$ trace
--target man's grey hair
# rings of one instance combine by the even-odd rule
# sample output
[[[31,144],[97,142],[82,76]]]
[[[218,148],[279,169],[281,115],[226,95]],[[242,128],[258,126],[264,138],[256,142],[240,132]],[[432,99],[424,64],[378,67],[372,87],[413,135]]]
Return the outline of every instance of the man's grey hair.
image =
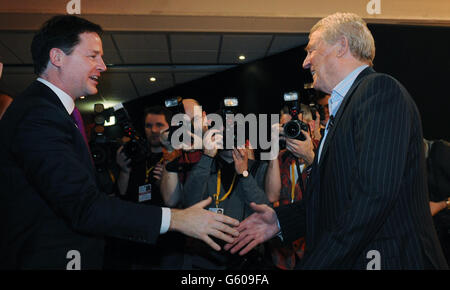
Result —
[[[367,61],[371,65],[373,64],[373,60],[375,56],[375,45],[373,37],[367,26],[366,22],[359,16],[353,13],[342,13],[338,12],[322,19],[314,25],[309,34],[311,34],[319,29],[322,33],[322,38],[329,44],[335,44],[341,36],[345,36],[348,41],[351,53],[355,57],[363,61]]]

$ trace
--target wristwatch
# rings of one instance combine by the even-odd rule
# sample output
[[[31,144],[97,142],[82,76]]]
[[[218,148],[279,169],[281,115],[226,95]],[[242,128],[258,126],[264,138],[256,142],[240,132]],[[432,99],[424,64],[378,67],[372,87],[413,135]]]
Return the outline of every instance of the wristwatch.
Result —
[[[245,178],[247,178],[249,176],[249,172],[246,170],[245,170],[240,174]]]
[[[450,199],[448,199],[444,202],[446,202],[447,209],[450,210]]]

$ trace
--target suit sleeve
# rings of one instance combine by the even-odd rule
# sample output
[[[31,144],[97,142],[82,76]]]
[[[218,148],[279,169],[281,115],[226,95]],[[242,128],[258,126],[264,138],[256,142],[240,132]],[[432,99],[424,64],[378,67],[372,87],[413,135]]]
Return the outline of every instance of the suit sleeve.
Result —
[[[396,81],[386,76],[378,76],[374,80],[360,84],[360,94],[354,97],[352,110],[346,113],[352,114],[353,124],[353,140],[355,156],[355,169],[347,174],[352,174],[350,192],[344,193],[351,197],[351,202],[342,215],[338,217],[334,226],[324,233],[315,246],[315,250],[305,260],[304,268],[332,268],[345,265],[351,266],[363,249],[375,236],[377,232],[386,220],[398,198],[406,163],[412,123],[412,118],[416,117],[413,112],[413,104],[406,92]]]
[[[146,206],[125,202],[109,197],[98,190],[92,169],[80,160],[87,157],[80,152],[82,138],[71,120],[53,107],[42,106],[35,108],[29,112],[18,126],[12,142],[13,153],[17,162],[24,172],[28,181],[52,210],[76,231],[97,236],[110,236],[142,242],[151,243],[155,242],[160,230],[162,213],[160,208]]]
[[[301,200],[287,205],[283,205],[274,209],[277,215],[278,220],[280,224],[282,237],[285,244],[289,244],[300,238],[306,236],[306,215],[305,204],[304,200]]]

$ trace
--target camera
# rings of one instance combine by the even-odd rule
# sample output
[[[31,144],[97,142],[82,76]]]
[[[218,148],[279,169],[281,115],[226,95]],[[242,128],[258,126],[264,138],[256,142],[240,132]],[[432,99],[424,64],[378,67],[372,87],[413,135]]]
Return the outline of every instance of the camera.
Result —
[[[164,104],[166,108],[170,110],[173,114],[174,116],[177,114],[185,114],[184,106],[183,105],[182,101],[182,97],[170,97],[165,100]],[[174,132],[183,126],[183,122],[179,121],[177,124],[173,125],[171,123],[169,124],[168,133],[168,139],[170,143],[170,141]],[[193,128],[190,129],[193,130]]]
[[[96,125],[94,129],[95,133],[91,147],[91,150],[95,166],[106,167],[109,160],[114,160],[115,153],[118,147],[125,141],[123,151],[126,156],[131,160],[131,165],[142,162],[150,153],[145,139],[140,136],[134,128],[128,113],[121,103],[120,103],[113,107],[105,110],[103,104],[95,104],[94,109],[96,115],[94,119]],[[110,119],[115,119],[115,124],[107,125],[106,122],[112,121]]]
[[[235,149],[239,145],[243,144],[237,144],[237,135],[238,137],[237,127],[234,123],[234,118],[227,118],[227,115],[231,115],[234,116],[239,113],[239,100],[235,97],[225,97],[222,104],[221,109],[221,115],[223,122],[224,129],[223,134],[223,144],[225,149],[227,142],[227,137],[228,139],[231,135],[233,139],[233,145]]]
[[[227,139],[231,137],[232,139],[232,144],[233,148],[242,147],[245,145],[245,135],[242,141],[238,137],[238,127],[236,123],[235,116],[240,113],[239,105],[239,101],[237,97],[225,97],[222,102],[218,113],[221,117],[223,126],[223,133],[222,131],[223,139],[223,145],[225,150],[227,143]]]
[[[284,94],[284,103],[288,106],[289,112],[290,116],[291,114],[292,119],[284,125],[283,130],[284,134],[287,138],[300,140],[303,141],[307,139],[301,131],[308,131],[308,125],[300,120],[298,120],[298,115],[300,112],[300,105],[298,96],[298,92],[289,92]]]

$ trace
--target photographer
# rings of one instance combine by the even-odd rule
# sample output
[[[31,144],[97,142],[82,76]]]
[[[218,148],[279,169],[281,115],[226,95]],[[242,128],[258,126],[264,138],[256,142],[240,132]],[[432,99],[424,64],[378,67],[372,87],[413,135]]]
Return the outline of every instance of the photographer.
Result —
[[[323,107],[325,116],[325,118],[320,122],[324,129],[330,117],[329,108],[329,100],[331,96],[330,94],[325,94],[320,92],[319,95],[319,97],[317,101],[317,104]]]
[[[142,161],[131,165],[132,159],[123,152],[124,145],[117,150],[116,161],[120,168],[120,173],[117,182],[119,192],[123,199],[135,202],[152,204],[160,206],[163,205],[162,199],[159,188],[164,159],[163,154],[163,148],[160,139],[160,132],[165,130],[169,127],[169,123],[171,118],[171,112],[160,106],[153,106],[145,110],[144,115],[144,120],[145,134],[150,154]]]
[[[283,126],[292,119],[291,115],[282,110],[280,118],[280,123],[273,126],[279,126],[281,134],[280,138],[285,138],[286,142],[286,148],[280,151],[278,158],[270,161],[266,175],[265,184],[265,190],[269,200],[276,207],[301,200],[306,189],[306,182],[309,171],[309,166],[311,165],[315,155],[314,150],[315,146],[312,140],[312,130],[302,131],[302,133],[305,137],[304,141],[295,139],[287,138],[283,132]],[[284,245],[277,239],[273,239],[269,241],[269,245],[274,265],[278,268],[284,270],[293,270],[303,256],[305,248],[305,239],[302,237],[288,245]],[[297,118],[304,123],[309,124],[314,124],[311,113],[310,107],[302,104],[300,107],[300,113]]]
[[[177,157],[173,160],[169,162],[163,167],[161,181],[161,194],[165,204],[170,207],[176,207],[180,206],[183,190],[183,186],[187,176],[192,168],[200,159],[202,154],[202,150],[190,149],[186,148],[182,150],[181,149],[175,150],[170,143],[169,136],[169,132],[166,130],[161,136],[161,140],[163,145],[166,149],[168,151],[174,152]],[[194,128],[197,126],[201,126],[203,125],[194,123],[194,108],[196,107],[201,108],[200,104],[194,99],[182,99],[182,110],[189,119],[189,121]],[[202,115],[202,120],[205,118],[206,112],[199,110]],[[206,131],[207,127],[203,127],[201,131]]]
[[[192,169],[184,185],[183,200],[184,206],[189,206],[209,196],[213,197],[213,202],[210,206],[209,210],[222,213],[241,221],[253,212],[249,206],[250,202],[270,204],[263,190],[264,177],[267,164],[253,159],[253,151],[243,144],[230,149],[222,149],[223,135],[224,130],[210,129],[203,140],[203,154],[200,160]],[[190,240],[185,257],[185,264],[192,269],[244,269],[261,267],[261,251],[254,251],[243,257],[235,256],[223,251],[214,253],[194,240]]]
[[[168,128],[172,115],[170,111],[163,107],[159,106],[148,107],[144,112],[144,124],[146,140],[149,147],[150,154],[147,154],[146,158],[137,162],[132,162],[132,158],[128,157],[124,151],[124,145],[117,150],[116,161],[120,168],[120,173],[117,181],[117,185],[121,198],[136,203],[163,206],[163,200],[160,191],[160,184],[162,172],[165,163],[168,161],[169,155],[164,152],[160,139],[160,133]],[[118,263],[120,268],[141,269],[180,269],[183,260],[182,249],[183,243],[177,243],[185,237],[178,233],[169,233],[158,238],[156,245],[152,246],[124,241],[118,242],[119,252]]]

